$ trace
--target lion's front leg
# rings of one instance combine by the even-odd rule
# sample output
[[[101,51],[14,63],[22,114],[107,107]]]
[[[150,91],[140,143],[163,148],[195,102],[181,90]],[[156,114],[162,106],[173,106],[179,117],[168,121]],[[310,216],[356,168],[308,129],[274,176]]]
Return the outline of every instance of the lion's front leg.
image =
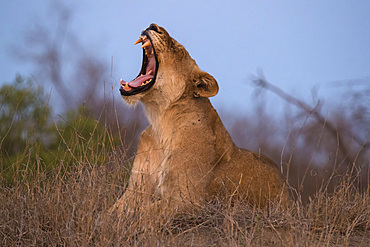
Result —
[[[209,198],[207,191],[207,187],[210,183],[213,177],[213,170],[214,164],[211,156],[212,150],[209,151],[209,156],[203,154],[197,155],[198,152],[203,150],[196,150],[182,149],[180,150],[174,150],[167,158],[165,163],[161,167],[164,171],[161,181],[157,188],[161,196],[161,200],[155,203],[152,207],[156,207],[165,208],[176,214],[190,213],[202,206]]]
[[[132,169],[131,174],[128,185],[124,193],[115,203],[109,210],[110,213],[115,213],[120,214],[125,211],[129,212],[133,212],[137,206],[142,204],[146,197],[148,197],[152,192],[151,186],[149,182],[149,175],[145,173],[137,171],[136,169],[140,164],[135,161]]]
[[[152,202],[155,196],[156,187],[158,183],[158,176],[159,168],[163,155],[162,149],[158,147],[158,146],[150,134],[151,130],[150,127],[142,133],[139,143],[138,148],[132,169],[127,189],[120,199],[117,201],[109,211],[111,213],[115,213],[120,214],[126,210],[129,211],[134,211],[142,206]]]

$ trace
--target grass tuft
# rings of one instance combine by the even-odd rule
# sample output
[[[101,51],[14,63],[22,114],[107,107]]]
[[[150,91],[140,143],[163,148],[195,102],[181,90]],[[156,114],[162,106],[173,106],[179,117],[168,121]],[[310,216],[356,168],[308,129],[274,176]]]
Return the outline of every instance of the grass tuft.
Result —
[[[112,147],[103,159],[101,153],[96,153],[98,157],[94,157],[94,152],[80,157],[72,169],[62,169],[65,165],[61,159],[60,165],[51,170],[35,170],[37,179],[24,179],[20,171],[20,178],[14,180],[12,186],[3,186],[0,190],[0,246],[47,246],[51,245],[78,246],[228,246],[367,246],[370,240],[369,226],[370,222],[370,203],[369,190],[361,192],[353,186],[354,176],[344,175],[331,194],[322,187],[306,205],[298,200],[283,212],[277,205],[265,210],[261,210],[237,201],[233,206],[214,203],[204,206],[198,214],[175,217],[167,214],[164,208],[159,215],[149,212],[141,214],[124,214],[119,217],[112,217],[106,213],[122,193],[127,182],[132,157],[128,157],[123,150]]]

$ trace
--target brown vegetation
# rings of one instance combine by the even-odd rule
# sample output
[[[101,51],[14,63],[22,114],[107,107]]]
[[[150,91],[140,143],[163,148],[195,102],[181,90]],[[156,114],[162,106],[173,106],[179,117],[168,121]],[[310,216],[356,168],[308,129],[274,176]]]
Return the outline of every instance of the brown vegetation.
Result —
[[[370,220],[370,200],[369,191],[362,193],[353,185],[353,177],[351,173],[342,175],[333,192],[329,193],[326,187],[322,187],[305,205],[298,199],[287,211],[281,211],[278,205],[262,211],[237,202],[233,207],[216,203],[204,206],[199,214],[178,218],[166,215],[165,207],[159,215],[152,212],[123,215],[117,218],[109,216],[106,212],[112,206],[127,182],[127,175],[131,161],[124,151],[114,148],[103,164],[96,161],[100,159],[93,155],[79,157],[70,171],[63,173],[63,167],[69,164],[61,161],[59,166],[50,172],[39,172],[35,179],[27,180],[26,170],[18,170],[11,187],[3,186],[0,191],[0,237],[2,246],[47,246],[52,245],[81,246],[240,246],[366,246],[370,240],[369,228]],[[78,147],[70,142],[70,147]],[[25,162],[24,166],[32,165]]]
[[[72,138],[63,140],[59,148],[66,147],[66,153],[56,157],[54,161],[57,165],[51,170],[43,170],[42,165],[45,161],[40,158],[37,143],[26,145],[21,156],[9,167],[15,171],[11,185],[5,184],[2,176],[0,194],[0,237],[2,246],[38,246],[42,245],[89,246],[154,246],[299,246],[366,246],[370,240],[369,226],[370,222],[370,196],[368,184],[368,160],[359,153],[352,164],[344,163],[338,151],[331,157],[337,162],[334,168],[328,165],[320,170],[320,159],[312,161],[309,153],[305,153],[309,147],[318,145],[308,140],[323,140],[320,136],[315,139],[314,132],[306,132],[303,126],[299,131],[301,135],[310,137],[303,146],[296,144],[293,148],[289,139],[283,146],[277,141],[258,134],[258,128],[250,124],[247,129],[249,137],[256,135],[253,144],[261,146],[270,155],[275,153],[279,156],[275,160],[285,164],[284,158],[291,162],[289,175],[291,182],[300,179],[299,186],[293,184],[297,197],[293,205],[287,210],[282,211],[277,204],[265,210],[260,210],[237,201],[233,206],[216,203],[205,205],[198,214],[179,217],[167,215],[164,207],[159,214],[143,211],[128,215],[124,214],[119,217],[113,217],[107,214],[107,210],[112,206],[126,186],[133,156],[128,154],[122,142],[118,145],[111,140],[115,139],[107,131],[104,135],[93,132],[86,136],[79,128],[73,127]],[[258,123],[271,123],[264,114],[257,114],[250,118],[246,118],[239,122],[235,122],[231,135],[247,130],[243,124],[238,130],[236,124],[251,118]],[[323,152],[332,148],[336,149],[339,145],[329,146],[331,142],[325,142],[324,149],[313,149],[317,152]],[[96,121],[95,126],[105,126]],[[324,170],[331,168],[330,174]],[[293,172],[301,169],[301,173]],[[104,144],[106,149],[100,149]],[[36,169],[26,169],[32,166]],[[317,173],[312,173],[313,167]],[[62,138],[64,133],[59,132]],[[277,137],[271,134],[270,138]],[[317,127],[321,125],[316,121]]]

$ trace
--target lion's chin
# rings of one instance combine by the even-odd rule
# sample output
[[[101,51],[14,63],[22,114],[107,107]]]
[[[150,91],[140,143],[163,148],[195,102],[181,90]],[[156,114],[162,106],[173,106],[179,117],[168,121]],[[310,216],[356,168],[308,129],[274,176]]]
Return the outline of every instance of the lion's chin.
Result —
[[[137,94],[135,95],[129,96],[125,96],[121,95],[125,102],[129,105],[133,107],[135,107],[141,99],[144,96],[141,94]]]

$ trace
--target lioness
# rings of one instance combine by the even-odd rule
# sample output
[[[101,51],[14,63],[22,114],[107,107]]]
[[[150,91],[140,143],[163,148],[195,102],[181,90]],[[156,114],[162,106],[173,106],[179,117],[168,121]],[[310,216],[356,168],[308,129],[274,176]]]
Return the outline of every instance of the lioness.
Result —
[[[169,207],[178,212],[186,211],[211,200],[215,197],[230,201],[234,198],[238,198],[259,206],[264,207],[275,201],[280,201],[281,205],[287,205],[290,199],[285,182],[273,161],[263,155],[239,148],[235,145],[208,98],[217,94],[219,88],[215,79],[209,74],[200,70],[196,63],[182,45],[172,38],[165,29],[155,24],[151,24],[148,28],[144,30],[135,44],[142,43],[143,53],[142,67],[138,77],[129,83],[121,79],[121,86],[120,91],[123,98],[128,104],[136,104],[139,100],[143,103],[150,125],[142,132],[127,189],[123,196],[118,200],[110,211],[122,212],[126,208],[134,201],[144,208],[145,202],[151,207]]]

